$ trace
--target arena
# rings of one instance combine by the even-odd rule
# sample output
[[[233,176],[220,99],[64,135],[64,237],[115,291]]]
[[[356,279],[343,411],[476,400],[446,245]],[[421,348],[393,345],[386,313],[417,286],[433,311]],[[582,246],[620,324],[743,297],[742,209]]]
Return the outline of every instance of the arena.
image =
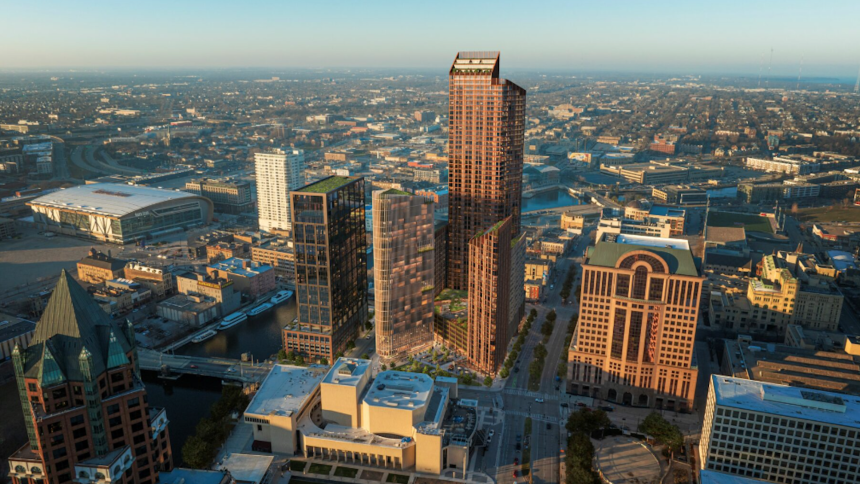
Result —
[[[34,214],[34,222],[42,230],[118,244],[126,244],[199,225],[211,222],[213,214],[213,204],[209,199],[186,192],[128,185],[102,183],[78,186],[54,192],[29,202]]]

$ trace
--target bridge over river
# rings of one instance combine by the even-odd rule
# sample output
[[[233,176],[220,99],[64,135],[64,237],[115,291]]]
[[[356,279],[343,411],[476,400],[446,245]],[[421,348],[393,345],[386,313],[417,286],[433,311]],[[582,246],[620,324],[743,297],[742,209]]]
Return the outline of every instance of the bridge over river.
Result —
[[[272,364],[267,362],[255,364],[227,358],[198,357],[168,354],[148,349],[138,349],[140,369],[158,372],[161,378],[176,379],[183,375],[193,375],[211,377],[248,385],[261,383],[272,369]]]

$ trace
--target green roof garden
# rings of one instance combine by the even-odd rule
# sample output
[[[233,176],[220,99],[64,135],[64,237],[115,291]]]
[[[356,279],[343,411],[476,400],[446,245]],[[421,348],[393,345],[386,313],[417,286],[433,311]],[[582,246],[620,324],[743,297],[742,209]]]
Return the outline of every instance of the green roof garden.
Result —
[[[381,195],[385,196],[386,195],[396,195],[400,196],[407,195],[411,196],[414,194],[400,190],[391,188],[384,191]]]
[[[305,186],[297,190],[298,192],[315,193],[328,193],[342,187],[355,180],[355,178],[336,176],[332,176]]]

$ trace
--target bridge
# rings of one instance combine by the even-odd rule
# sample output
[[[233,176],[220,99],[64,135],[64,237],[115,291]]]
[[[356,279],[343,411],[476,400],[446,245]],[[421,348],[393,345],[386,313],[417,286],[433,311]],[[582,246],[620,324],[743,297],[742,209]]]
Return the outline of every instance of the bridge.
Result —
[[[158,372],[162,378],[177,379],[184,374],[211,377],[244,384],[250,384],[261,383],[269,373],[272,368],[272,364],[268,363],[253,364],[225,358],[196,357],[181,355],[166,354],[151,349],[139,349],[138,354],[141,369]]]

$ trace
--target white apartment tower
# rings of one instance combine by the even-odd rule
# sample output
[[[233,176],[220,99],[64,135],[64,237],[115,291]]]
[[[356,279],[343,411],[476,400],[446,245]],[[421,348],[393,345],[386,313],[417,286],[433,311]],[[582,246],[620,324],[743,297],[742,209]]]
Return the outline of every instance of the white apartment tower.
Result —
[[[274,149],[264,152],[255,153],[255,164],[257,191],[258,219],[260,230],[270,232],[274,229],[291,230],[290,191],[300,188],[304,183],[304,177],[302,172],[304,167],[304,150],[293,149],[291,150]]]

